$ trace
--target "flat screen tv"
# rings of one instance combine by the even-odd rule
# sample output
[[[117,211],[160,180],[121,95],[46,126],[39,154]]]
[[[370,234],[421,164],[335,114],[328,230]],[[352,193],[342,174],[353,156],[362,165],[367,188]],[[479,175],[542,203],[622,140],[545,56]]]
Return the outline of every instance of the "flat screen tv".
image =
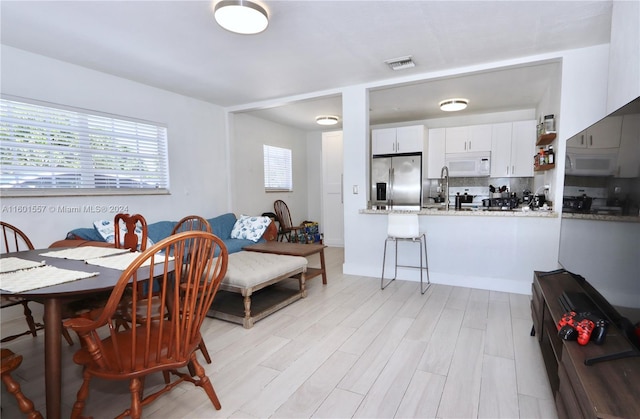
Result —
[[[640,190],[640,96],[568,141],[567,154],[586,156],[597,161],[603,156],[616,156],[616,167],[609,173],[603,174],[600,166],[591,171],[584,170],[578,175],[567,166],[565,173],[563,208],[560,239],[559,264],[566,270],[586,280],[590,295],[615,322],[623,326],[634,344],[639,345],[635,329],[640,321]],[[590,135],[599,136],[594,139]]]

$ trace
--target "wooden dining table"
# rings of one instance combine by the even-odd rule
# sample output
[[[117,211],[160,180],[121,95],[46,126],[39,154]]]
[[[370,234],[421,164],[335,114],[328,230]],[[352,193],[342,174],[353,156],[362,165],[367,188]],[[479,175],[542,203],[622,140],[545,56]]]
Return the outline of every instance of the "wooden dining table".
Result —
[[[85,261],[42,256],[46,252],[61,250],[48,248],[2,254],[0,258],[16,257],[25,260],[43,262],[47,265],[69,270],[89,272],[97,272],[98,275],[87,278],[14,294],[44,303],[45,333],[44,337],[46,417],[50,419],[57,419],[61,417],[62,374],[61,367],[61,354],[62,310],[63,304],[69,301],[78,300],[95,293],[114,289],[123,271],[85,263]],[[1,290],[2,294],[12,294]]]

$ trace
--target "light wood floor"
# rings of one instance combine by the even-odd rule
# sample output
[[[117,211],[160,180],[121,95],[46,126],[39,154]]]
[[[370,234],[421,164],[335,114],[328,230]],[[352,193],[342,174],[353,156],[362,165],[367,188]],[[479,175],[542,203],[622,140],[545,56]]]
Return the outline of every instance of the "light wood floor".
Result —
[[[319,276],[309,281],[308,298],[300,300],[259,322],[250,330],[217,319],[207,319],[203,327],[203,335],[214,362],[210,365],[203,363],[221,401],[222,410],[216,411],[202,390],[186,382],[144,409],[144,417],[169,418],[308,418],[374,418],[438,417],[443,418],[556,418],[556,412],[539,348],[535,339],[529,336],[531,323],[529,296],[433,284],[424,296],[419,293],[419,283],[398,280],[381,292],[378,279],[341,274],[343,255],[341,248],[327,248],[328,285],[323,286]],[[43,336],[20,338],[5,345],[26,359],[15,375],[27,394],[44,415]],[[94,379],[85,414],[100,418],[113,417],[127,406],[129,401],[128,382],[108,383]],[[63,417],[68,417],[81,381],[81,369],[71,361],[75,347],[63,346]],[[2,417],[20,417],[14,399],[2,388]],[[22,319],[2,323],[3,334],[23,325]],[[160,376],[147,379],[147,388],[162,380]],[[311,265],[319,265],[318,260],[311,257]]]

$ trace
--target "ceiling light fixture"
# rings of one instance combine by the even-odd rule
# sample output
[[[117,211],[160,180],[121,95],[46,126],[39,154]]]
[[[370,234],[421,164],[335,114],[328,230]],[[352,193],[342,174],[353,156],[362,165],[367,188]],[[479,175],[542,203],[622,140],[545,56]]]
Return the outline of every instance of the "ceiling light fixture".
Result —
[[[320,125],[333,125],[337,124],[339,119],[337,116],[329,115],[324,115],[316,117],[316,123]]]
[[[469,101],[467,99],[459,98],[452,99],[448,99],[444,100],[439,103],[440,109],[447,112],[458,111],[465,109],[467,106]]]
[[[223,0],[216,4],[214,11],[214,16],[217,23],[226,30],[236,33],[243,34],[256,34],[265,30],[268,25],[268,15],[264,8],[255,3],[245,0]]]

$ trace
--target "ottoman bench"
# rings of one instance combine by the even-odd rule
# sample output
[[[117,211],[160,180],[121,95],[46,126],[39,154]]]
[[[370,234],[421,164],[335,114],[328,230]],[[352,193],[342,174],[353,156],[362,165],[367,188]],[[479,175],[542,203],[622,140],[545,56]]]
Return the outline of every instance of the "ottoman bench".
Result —
[[[207,315],[211,317],[242,324],[247,329],[252,327],[255,322],[299,299],[306,297],[305,278],[308,260],[303,257],[240,251],[229,255],[227,273],[220,286],[219,290]],[[275,285],[281,281],[293,277],[298,274],[298,289]]]

